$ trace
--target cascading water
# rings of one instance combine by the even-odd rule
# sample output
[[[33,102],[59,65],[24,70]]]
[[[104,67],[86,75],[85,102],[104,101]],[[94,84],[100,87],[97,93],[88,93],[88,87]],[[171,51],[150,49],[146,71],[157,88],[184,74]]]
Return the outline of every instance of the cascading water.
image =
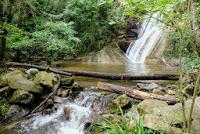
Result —
[[[163,35],[163,33],[160,27],[160,25],[159,21],[156,20],[157,14],[154,14],[152,18],[144,20],[144,21],[142,24],[138,38],[135,43],[130,45],[126,53],[127,56],[129,60],[133,63],[144,63],[147,56],[149,56],[153,53],[155,52],[158,53],[162,53],[166,44],[166,41]],[[153,55],[159,56],[159,54],[155,54]]]
[[[58,106],[56,111],[48,115],[44,115],[40,113],[36,115],[35,115],[27,120],[22,122],[17,130],[17,133],[30,134],[84,134],[84,126],[87,120],[91,117],[92,111],[91,109],[91,105],[94,100],[102,94],[95,92],[81,92],[76,98],[73,102],[67,102]],[[64,113],[63,109],[66,105],[71,111],[69,120],[64,119]]]

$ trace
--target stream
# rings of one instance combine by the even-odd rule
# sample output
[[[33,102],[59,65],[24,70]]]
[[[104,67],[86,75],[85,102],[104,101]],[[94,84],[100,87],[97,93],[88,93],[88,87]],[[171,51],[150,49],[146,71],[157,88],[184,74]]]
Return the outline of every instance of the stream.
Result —
[[[12,125],[7,127],[13,129],[5,129],[1,134],[88,134],[85,130],[85,124],[92,119],[94,116],[100,114],[92,110],[92,105],[95,100],[100,98],[101,101],[98,102],[101,107],[105,107],[108,102],[104,95],[100,92],[93,90],[83,90],[72,100],[66,97],[64,102],[60,104],[57,104],[54,106],[56,110],[48,114],[40,113],[33,114],[26,118],[14,124],[14,128]],[[96,62],[92,62],[89,60],[87,60],[91,62],[76,61],[64,62],[64,61],[53,63],[52,67],[58,67],[70,70],[88,71],[95,72],[114,73],[118,74],[131,73],[146,73],[165,74],[176,73],[176,68],[168,67],[170,66],[156,64],[154,65],[147,65],[143,64],[146,57],[152,52],[150,51],[155,51],[154,46],[156,47],[159,46],[160,34],[155,31],[160,29],[153,26],[153,29],[151,29],[152,25],[151,23],[150,26],[142,26],[142,35],[140,34],[142,41],[139,38],[135,45],[136,46],[131,46],[128,50],[127,56],[121,54],[117,50],[111,49],[106,49],[101,52],[101,54],[96,54],[99,59],[95,59]],[[75,81],[79,83],[83,87],[91,89],[91,85],[94,89],[98,81],[104,81],[120,85],[130,86],[134,86],[138,81],[116,81],[99,79],[95,78],[79,77],[74,77]],[[67,107],[71,109],[70,117],[69,121],[64,118],[64,114],[63,107]],[[147,43],[152,33],[157,35],[151,37],[155,38],[158,37],[159,39],[155,39]],[[128,57],[131,62],[124,63],[124,61],[128,61]],[[135,64],[134,61],[137,61],[141,64]],[[144,25],[148,25],[145,20]],[[113,64],[114,59],[117,64]],[[91,57],[94,59],[95,55]],[[145,57],[141,56],[142,53]]]

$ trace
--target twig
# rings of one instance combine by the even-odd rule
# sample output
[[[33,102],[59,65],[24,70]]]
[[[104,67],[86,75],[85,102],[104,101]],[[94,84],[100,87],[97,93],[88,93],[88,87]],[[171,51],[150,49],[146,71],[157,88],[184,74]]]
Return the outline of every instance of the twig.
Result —
[[[60,83],[60,77],[58,74],[58,82],[53,88],[52,94],[51,92],[46,99],[42,102],[33,110],[32,110],[31,114],[34,113],[42,106],[46,103],[48,99],[54,95],[55,95],[55,94],[57,91],[59,87]]]
[[[195,85],[194,94],[193,92],[192,102],[189,114],[188,125],[188,127],[187,132],[190,133],[191,129],[192,122],[192,118],[193,110],[196,98],[199,88],[200,82],[200,72],[199,74],[196,81]]]

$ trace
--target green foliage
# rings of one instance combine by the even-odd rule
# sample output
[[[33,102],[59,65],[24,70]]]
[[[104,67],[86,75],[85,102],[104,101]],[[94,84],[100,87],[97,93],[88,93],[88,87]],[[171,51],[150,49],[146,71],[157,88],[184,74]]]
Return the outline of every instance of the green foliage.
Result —
[[[58,0],[47,0],[49,1],[41,0],[17,0],[12,3],[12,19],[11,24],[4,24],[4,28],[8,31],[7,46],[8,50],[10,50],[12,58],[17,58],[19,59],[25,56],[28,58],[33,57],[47,57],[62,58],[68,55],[76,55],[79,53],[87,52],[100,49],[107,43],[109,42],[120,27],[121,23],[125,18],[125,14],[123,13],[124,7],[120,6],[119,3],[112,0]],[[7,8],[6,3],[4,3],[4,10],[8,9]]]
[[[199,56],[194,54],[191,54],[187,56],[184,61],[184,64],[187,65],[187,70],[195,69],[199,69],[200,67],[200,60]]]
[[[7,46],[10,51],[13,58],[17,57],[18,58],[20,59],[24,57],[28,58],[35,57],[54,56],[54,58],[63,57],[67,55],[75,54],[75,50],[77,46],[80,41],[77,37],[75,37],[76,32],[73,29],[73,24],[72,22],[68,23],[60,22],[44,21],[46,22],[41,22],[37,27],[37,31],[31,32],[27,32],[13,25],[5,23],[4,25],[4,29],[8,30]]]
[[[9,104],[2,100],[0,100],[0,115],[3,115],[4,116],[7,111],[9,107]]]
[[[92,133],[99,134],[101,133],[106,134],[164,134],[164,132],[162,131],[156,131],[149,129],[143,127],[143,119],[141,116],[136,122],[136,124],[134,128],[130,125],[130,121],[132,120],[124,116],[122,109],[119,106],[120,113],[121,111],[121,116],[119,118],[115,119],[106,119],[100,123],[92,124],[89,128],[89,129]]]

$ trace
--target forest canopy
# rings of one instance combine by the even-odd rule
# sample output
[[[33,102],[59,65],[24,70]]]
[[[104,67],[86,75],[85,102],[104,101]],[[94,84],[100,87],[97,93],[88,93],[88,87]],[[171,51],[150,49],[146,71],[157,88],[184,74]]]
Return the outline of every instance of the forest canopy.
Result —
[[[186,0],[122,0],[118,1],[112,0],[39,0],[2,0],[0,4],[1,8],[1,16],[0,21],[2,30],[6,31],[6,37],[7,35],[6,43],[7,53],[6,57],[17,59],[20,59],[24,57],[30,58],[39,57],[51,57],[55,59],[62,58],[69,56],[75,56],[81,54],[99,50],[104,46],[110,44],[126,23],[126,22],[130,17],[139,22],[146,18],[152,17],[153,13],[158,12],[161,17],[157,19],[165,25],[165,29],[168,29],[169,33],[168,34],[170,45],[169,49],[167,51],[169,56],[176,57],[180,55],[174,52],[183,51],[182,53],[193,53],[198,55],[200,53],[199,40],[199,33],[200,11],[198,10],[200,7],[200,1]],[[182,50],[178,50],[181,46]],[[192,57],[196,57],[193,54]]]

